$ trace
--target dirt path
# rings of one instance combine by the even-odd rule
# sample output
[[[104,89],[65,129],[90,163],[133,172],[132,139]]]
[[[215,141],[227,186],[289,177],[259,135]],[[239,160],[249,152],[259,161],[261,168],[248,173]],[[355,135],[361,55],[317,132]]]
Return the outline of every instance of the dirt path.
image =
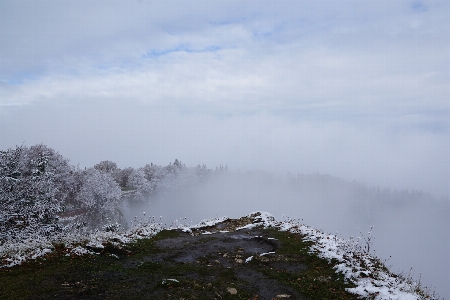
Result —
[[[298,259],[290,258],[275,254],[280,245],[279,241],[272,237],[268,230],[260,229],[251,229],[234,232],[219,232],[212,234],[202,234],[194,236],[179,231],[179,236],[158,241],[154,244],[164,251],[155,255],[143,256],[142,261],[146,262],[163,263],[175,265],[180,263],[187,264],[202,265],[212,269],[231,269],[238,280],[245,284],[246,294],[251,291],[255,299],[279,299],[283,298],[298,299],[304,299],[298,291],[291,287],[265,275],[260,269],[262,264],[273,272],[279,272],[300,273],[308,267]],[[240,293],[231,281],[227,291],[233,288]],[[211,274],[210,283],[214,282],[215,276]],[[217,270],[210,273],[215,274]]]
[[[345,287],[349,287],[327,262],[309,253],[309,244],[303,241],[299,235],[259,227],[235,230],[256,221],[245,217],[235,220],[227,220],[214,226],[199,228],[186,233],[181,230],[164,230],[151,239],[143,239],[124,248],[118,248],[107,245],[101,249],[91,249],[99,254],[78,257],[68,256],[63,250],[57,251],[45,258],[6,270],[0,268],[0,299],[177,299],[322,299],[358,299],[344,291]]]

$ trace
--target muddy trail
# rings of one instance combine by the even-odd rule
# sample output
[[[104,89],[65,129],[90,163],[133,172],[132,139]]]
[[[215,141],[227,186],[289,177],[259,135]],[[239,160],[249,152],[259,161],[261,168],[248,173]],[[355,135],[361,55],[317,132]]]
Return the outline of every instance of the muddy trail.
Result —
[[[185,232],[181,230],[165,230],[150,239],[144,239],[124,247],[115,247],[107,245],[101,249],[89,249],[99,254],[78,257],[69,256],[61,249],[42,259],[9,269],[0,269],[0,299],[184,299],[357,299],[357,297],[346,292],[345,288],[351,287],[332,269],[333,265],[309,252],[309,243],[302,240],[300,235],[262,227],[244,228],[255,220],[245,217],[238,219],[230,219],[213,226],[198,228]]]

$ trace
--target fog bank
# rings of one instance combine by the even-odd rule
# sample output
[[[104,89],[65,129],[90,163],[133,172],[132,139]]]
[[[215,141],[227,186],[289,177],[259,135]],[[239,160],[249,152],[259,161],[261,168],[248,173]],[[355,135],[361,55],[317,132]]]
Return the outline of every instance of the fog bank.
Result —
[[[72,103],[63,101],[57,104],[43,104],[11,110],[10,116],[0,117],[0,126],[6,129],[1,132],[0,149],[6,149],[15,145],[44,143],[56,149],[73,164],[83,167],[90,167],[103,160],[115,161],[119,167],[140,167],[151,162],[158,165],[165,165],[177,158],[189,166],[205,164],[209,167],[228,164],[230,170],[263,170],[280,174],[301,172],[307,174],[317,172],[337,176],[349,181],[358,180],[372,186],[389,187],[393,189],[423,190],[437,196],[450,196],[448,181],[450,174],[448,155],[450,147],[449,133],[435,132],[420,129],[410,130],[406,124],[399,124],[396,117],[367,121],[361,119],[333,120],[328,113],[320,112],[322,120],[304,115],[298,119],[262,113],[234,113],[222,116],[199,113],[178,113],[166,108],[158,108],[121,99],[87,99]],[[24,120],[33,124],[25,124]]]
[[[129,221],[143,217],[142,211],[148,216],[155,216],[158,220],[162,215],[162,221],[168,225],[176,219],[183,223],[194,224],[206,218],[226,216],[233,218],[237,218],[258,210],[270,212],[280,221],[285,217],[303,219],[303,223],[330,233],[337,233],[341,237],[366,235],[369,227],[373,225],[374,247],[377,255],[384,259],[388,259],[387,266],[393,265],[391,270],[409,272],[411,267],[414,276],[427,286],[435,287],[441,296],[448,297],[450,293],[448,282],[450,243],[448,236],[450,225],[450,208],[448,202],[440,201],[425,193],[417,192],[382,190],[378,188],[369,188],[360,183],[345,181],[335,177],[317,174],[311,175],[277,176],[262,172],[236,173],[231,172],[213,176],[206,181],[195,186],[186,187],[176,192],[163,192],[150,198],[147,202],[133,204],[128,207],[126,214]]]

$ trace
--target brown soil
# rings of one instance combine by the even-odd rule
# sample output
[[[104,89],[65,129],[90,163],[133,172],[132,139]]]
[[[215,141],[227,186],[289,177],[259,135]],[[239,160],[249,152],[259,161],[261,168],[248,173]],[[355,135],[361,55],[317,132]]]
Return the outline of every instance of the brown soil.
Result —
[[[263,263],[274,272],[301,272],[308,267],[299,260],[276,254],[279,244],[277,240],[271,238],[270,233],[264,229],[252,229],[227,232],[223,232],[223,229],[232,229],[227,222],[214,227],[204,228],[191,234],[179,231],[180,236],[175,238],[169,238],[157,241],[155,245],[164,251],[155,255],[143,257],[138,261],[149,261],[157,263],[176,264],[180,263],[189,264],[201,264],[211,267],[217,267],[233,269],[236,277],[241,280],[246,282],[249,290],[253,291],[255,299],[275,299],[285,297],[291,299],[305,299],[300,293],[293,288],[265,275],[254,268],[254,262],[258,261]],[[216,232],[212,234],[204,234],[200,232]],[[245,261],[251,257],[251,261]]]

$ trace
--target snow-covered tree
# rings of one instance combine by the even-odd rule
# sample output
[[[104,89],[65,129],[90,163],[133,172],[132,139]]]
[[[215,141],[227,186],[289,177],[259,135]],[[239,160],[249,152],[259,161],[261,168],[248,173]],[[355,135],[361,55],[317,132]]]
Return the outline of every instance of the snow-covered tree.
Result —
[[[165,169],[167,173],[168,174],[172,174],[175,176],[180,172],[186,168],[186,167],[182,162],[177,159],[176,158],[173,164],[171,162],[167,167],[166,165]]]
[[[92,168],[82,172],[82,185],[80,190],[76,197],[80,208],[86,211],[80,218],[80,221],[90,229],[97,228],[101,226],[116,223],[123,223],[123,216],[120,210],[121,189],[117,183],[110,174],[109,174]]]
[[[206,176],[209,172],[205,166],[198,168],[188,168],[177,159],[172,163],[164,167],[151,164],[138,169],[128,168],[120,170],[114,162],[103,160],[92,168],[85,170],[81,170],[70,165],[67,160],[54,150],[42,144],[29,147],[21,146],[0,152],[0,242],[21,240],[35,236],[46,235],[66,229],[83,227],[89,229],[95,229],[117,223],[125,225],[124,219],[120,209],[123,204],[122,192],[121,188],[132,187],[137,191],[128,193],[138,199],[145,199],[154,192],[175,190],[197,183],[200,177]]]
[[[128,183],[128,180],[130,175],[134,170],[133,168],[129,167],[128,168],[122,169],[118,169],[112,174],[115,180],[119,185],[122,188],[126,188]]]
[[[112,174],[118,170],[117,165],[116,163],[108,160],[104,160],[106,161],[102,161],[94,166],[95,169],[99,171],[107,173]]]
[[[161,188],[161,184],[164,179],[164,175],[163,168],[160,166],[152,164],[147,164],[141,169],[144,173],[145,179],[149,182],[152,189],[152,191],[156,191],[160,189]]]
[[[53,178],[52,183],[56,193],[56,199],[64,205],[67,200],[67,198],[71,196],[71,192],[73,192],[73,177],[75,174],[75,168],[69,164],[69,161],[53,149],[39,143],[38,145],[32,146],[25,152],[26,155],[24,161],[26,162],[25,167],[26,167],[25,172],[32,173],[33,166],[30,162],[38,161],[45,158],[46,162],[45,165],[42,165],[43,169],[46,173],[52,174]]]
[[[143,169],[135,169],[129,176],[127,186],[137,189],[138,196],[142,198],[150,194],[153,190],[153,188],[151,184],[146,178]]]
[[[160,181],[159,186],[162,189],[169,190],[175,188],[177,185],[177,179],[179,175],[182,171],[186,169],[186,166],[183,164],[177,159],[176,158],[173,164],[171,163],[161,169],[162,177],[161,183]]]
[[[210,170],[208,169],[207,168],[205,164],[201,165],[199,163],[196,168],[196,175],[200,181],[202,181],[206,179],[210,174]]]
[[[63,202],[67,192],[68,184],[67,177],[73,171],[67,161],[60,154],[44,145],[37,145],[29,148],[22,146],[0,152],[0,232],[1,230],[0,240],[18,239],[35,234],[47,234],[60,228],[57,222],[57,214],[63,210]]]

